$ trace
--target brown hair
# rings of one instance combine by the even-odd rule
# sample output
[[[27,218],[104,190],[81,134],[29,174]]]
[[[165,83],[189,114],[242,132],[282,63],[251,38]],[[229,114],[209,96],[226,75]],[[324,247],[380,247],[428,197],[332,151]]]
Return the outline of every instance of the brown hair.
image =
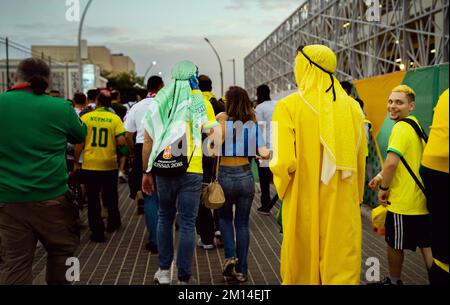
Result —
[[[253,106],[246,91],[242,88],[237,86],[231,86],[225,95],[226,101],[225,106],[225,110],[229,117],[236,121],[241,121],[245,123],[248,121],[256,122],[255,112],[254,114]]]
[[[17,69],[17,76],[22,80],[29,83],[31,87],[34,94],[40,95],[44,94],[49,84],[50,70],[49,66],[42,60],[37,58],[29,58],[20,62]]]

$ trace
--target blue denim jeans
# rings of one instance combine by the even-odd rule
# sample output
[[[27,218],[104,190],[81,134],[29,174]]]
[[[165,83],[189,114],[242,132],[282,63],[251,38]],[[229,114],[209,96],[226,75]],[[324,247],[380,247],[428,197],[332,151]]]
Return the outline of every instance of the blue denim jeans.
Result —
[[[149,233],[149,243],[153,246],[157,246],[157,235],[158,213],[158,196],[156,192],[151,195],[153,196],[148,196],[144,194],[144,210],[146,226]]]
[[[202,182],[202,174],[195,174],[187,173],[178,177],[167,177],[157,176],[156,180],[159,202],[159,207],[157,233],[157,238],[159,254],[159,265],[162,270],[166,270],[170,269],[173,259],[174,246],[173,243],[173,225],[175,216],[178,209],[179,239],[177,257],[178,279],[181,281],[186,281],[190,279],[192,261],[195,249],[196,228],[195,227],[200,201]]]
[[[224,191],[226,201],[223,207],[219,211],[219,220],[221,233],[224,246],[225,258],[238,258],[238,263],[235,268],[236,272],[243,273],[246,277],[248,274],[248,268],[247,257],[249,246],[249,218],[251,207],[255,192],[255,188],[253,176],[249,166],[245,167],[241,166],[231,167],[225,166],[221,166],[219,170],[219,182]],[[235,206],[235,215],[233,216],[233,203]],[[234,228],[233,225],[233,219],[234,217]]]

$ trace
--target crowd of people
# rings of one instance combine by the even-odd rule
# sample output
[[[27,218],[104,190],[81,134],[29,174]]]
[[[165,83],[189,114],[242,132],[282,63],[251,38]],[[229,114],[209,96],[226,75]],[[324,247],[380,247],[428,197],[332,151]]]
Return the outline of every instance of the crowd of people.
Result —
[[[34,58],[24,60],[18,65],[14,87],[0,96],[0,125],[9,132],[0,134],[0,284],[31,284],[33,255],[39,240],[48,253],[46,279],[48,284],[67,284],[65,259],[73,256],[80,242],[79,208],[87,204],[90,241],[96,243],[106,242],[107,234],[119,230],[122,224],[118,201],[118,183],[128,181],[130,196],[135,201],[137,214],[144,216],[148,234],[147,250],[158,256],[159,268],[154,275],[155,282],[164,286],[171,283],[171,268],[174,258],[174,222],[178,230],[179,239],[176,259],[178,284],[193,284],[191,266],[196,245],[206,251],[219,247],[225,248],[222,275],[241,283],[248,281],[249,217],[255,194],[255,183],[251,167],[256,162],[261,190],[259,213],[268,216],[276,203],[281,199],[283,236],[280,270],[283,284],[360,284],[362,234],[360,206],[367,181],[366,165],[369,124],[363,111],[363,103],[332,75],[336,68],[336,55],[324,45],[309,45],[298,49],[293,68],[298,91],[277,102],[271,98],[269,86],[263,84],[257,88],[257,101],[253,103],[244,88],[233,86],[218,100],[212,92],[212,80],[206,75],[199,75],[199,68],[191,61],[179,61],[172,69],[172,80],[165,84],[160,76],[149,77],[146,91],[138,93],[135,103],[122,103],[118,90],[94,89],[74,95],[70,103],[58,97],[57,91],[46,94],[50,79],[50,69],[42,60]],[[403,85],[393,89],[387,101],[390,118],[396,123],[391,133],[386,161],[381,172],[370,178],[368,186],[379,191],[378,202],[387,207],[386,234],[389,275],[378,284],[401,285],[401,269],[405,250],[421,249],[432,284],[448,283],[448,189],[445,185],[448,181],[448,88],[439,100],[429,139],[412,113],[417,102],[413,88]],[[225,193],[223,205],[214,211],[204,204],[203,191],[216,179]],[[272,181],[278,193],[272,199],[270,189]]]

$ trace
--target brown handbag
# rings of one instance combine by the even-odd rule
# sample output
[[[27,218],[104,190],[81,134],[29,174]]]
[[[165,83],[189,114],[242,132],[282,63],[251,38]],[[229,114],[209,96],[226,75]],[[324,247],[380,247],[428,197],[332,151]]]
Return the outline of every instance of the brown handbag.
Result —
[[[216,165],[215,178],[213,181],[208,184],[204,184],[202,192],[202,202],[206,208],[213,209],[218,209],[222,207],[225,202],[225,198],[223,190],[221,186],[218,181],[218,176],[220,157],[217,157]]]

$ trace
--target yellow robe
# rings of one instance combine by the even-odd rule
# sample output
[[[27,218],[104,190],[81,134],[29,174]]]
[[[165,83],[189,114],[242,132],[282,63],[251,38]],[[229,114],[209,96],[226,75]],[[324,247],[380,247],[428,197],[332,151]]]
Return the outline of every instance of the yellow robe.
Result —
[[[326,186],[321,180],[323,151],[319,129],[320,116],[318,111],[320,107],[318,99],[311,98],[306,101],[298,91],[278,102],[273,115],[274,131],[274,158],[269,165],[274,175],[274,182],[283,204],[282,214],[283,228],[283,239],[281,253],[281,270],[282,283],[290,285],[305,284],[359,284],[361,268],[361,220],[360,205],[362,201],[364,185],[366,142],[364,134],[364,117],[357,103],[349,102],[348,118],[344,122],[339,122],[340,117],[334,117],[337,126],[348,126],[344,129],[337,132],[354,133],[354,141],[353,146],[357,164],[356,172],[348,179],[341,178],[344,168],[338,167]],[[340,85],[337,94],[344,94]]]
[[[294,94],[279,102],[273,116],[273,121],[278,123],[278,162],[271,167],[278,193],[283,197],[282,217],[283,221],[283,240],[281,254],[281,273],[283,284],[356,284],[360,283],[361,253],[361,238],[360,189],[364,184],[364,168],[359,168],[358,175],[349,181],[342,180],[339,174],[335,174],[328,186],[320,182],[322,146],[319,139],[317,115]],[[359,164],[364,165],[365,153],[365,144],[361,144],[358,153]]]

